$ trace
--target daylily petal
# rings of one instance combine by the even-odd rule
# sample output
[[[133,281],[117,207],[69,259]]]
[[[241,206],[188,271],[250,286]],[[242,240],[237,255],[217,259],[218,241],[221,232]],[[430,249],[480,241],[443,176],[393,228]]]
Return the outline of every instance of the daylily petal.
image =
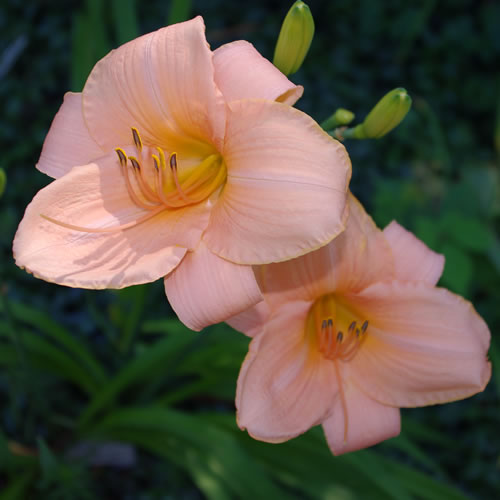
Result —
[[[348,291],[358,291],[375,282],[393,277],[393,265],[391,251],[381,232],[356,198],[351,193],[348,199],[349,215],[345,231],[324,247],[293,260],[263,267],[262,288],[269,304],[278,304],[291,300],[313,300],[326,293]]]
[[[40,191],[28,207],[18,230],[14,243],[14,252],[17,264],[40,278],[68,286],[88,288],[120,288],[131,285],[153,281],[165,275],[177,266],[188,248],[193,248],[198,244],[203,230],[208,221],[209,209],[208,203],[160,213],[154,217],[126,230],[109,233],[94,233],[71,230],[43,219],[41,214],[61,222],[88,228],[114,227],[132,222],[152,212],[136,207],[130,200],[115,152],[93,163],[75,168]]]
[[[490,334],[487,326],[468,301],[444,289],[432,288],[420,283],[394,283],[377,283],[349,301],[370,321],[366,340],[352,361],[352,376],[356,384],[371,397],[384,404],[401,407],[412,407],[447,402],[465,398],[483,390],[490,377],[491,367],[486,357],[490,339]]]
[[[221,257],[241,264],[261,264],[285,260],[304,254],[327,243],[345,228],[347,188],[351,172],[350,160],[343,146],[329,136],[307,115],[286,105],[270,101],[246,100],[234,102],[228,113],[225,148],[223,153],[228,173],[227,182],[213,210],[208,228],[203,237],[209,248]]]
[[[436,253],[431,250],[420,240],[401,226],[396,221],[392,221],[383,231],[384,235],[390,246],[395,260],[395,278],[399,281],[420,281],[432,286],[436,285],[443,271],[445,261],[444,256]]]
[[[340,398],[336,400],[330,416],[323,423],[323,428],[330,448],[334,455],[339,455],[371,446],[400,434],[401,422],[399,409],[381,404],[367,396],[352,383],[345,383],[344,386],[348,423],[346,440],[345,438],[344,419],[345,417]]]
[[[223,94],[227,102],[244,99],[260,98],[279,101],[292,106],[303,95],[303,87],[295,85],[270,62],[261,55],[249,42],[240,40],[223,45],[214,51],[215,82]]]
[[[214,83],[214,73],[211,52],[205,38],[203,21],[200,16],[192,20],[167,27],[136,39],[116,49],[96,64],[87,81],[83,91],[83,109],[86,122],[94,139],[106,150],[132,143],[130,128],[134,126],[138,128],[146,144],[161,146],[171,151],[182,151],[182,142],[189,139],[220,144],[224,133],[224,102]]]
[[[103,151],[90,135],[83,118],[81,93],[65,93],[64,101],[53,121],[44,143],[40,158],[36,166],[40,171],[54,178],[58,178],[70,171],[74,166],[86,164],[104,155]]]
[[[310,350],[308,342],[304,338],[304,326],[310,302],[296,302],[287,304],[267,322],[265,331],[257,335],[251,342],[249,352],[242,366],[238,380],[236,400],[238,425],[256,439],[271,442],[281,442],[307,431],[310,427],[321,423],[329,412],[336,394],[336,381],[333,363],[322,360],[317,353]]]
[[[191,329],[198,331],[209,325],[224,321],[230,317],[243,311],[260,301],[262,297],[251,267],[235,264],[220,258],[209,250],[201,241],[197,248],[185,256],[182,265],[165,278],[165,289],[169,302],[181,321]]]
[[[233,328],[241,332],[250,337],[253,337],[263,330],[265,324],[269,316],[270,312],[269,306],[264,300],[254,306],[249,308],[243,312],[226,320],[226,322]]]

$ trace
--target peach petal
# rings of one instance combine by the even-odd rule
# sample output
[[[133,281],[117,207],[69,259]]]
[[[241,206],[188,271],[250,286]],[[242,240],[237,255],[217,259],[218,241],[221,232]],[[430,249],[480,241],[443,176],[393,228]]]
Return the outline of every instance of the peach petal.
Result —
[[[39,161],[36,166],[40,171],[54,178],[58,178],[70,171],[74,166],[86,164],[104,155],[103,151],[90,135],[89,131],[83,119],[81,94],[68,92],[64,97],[64,101],[54,119],[44,143]]]
[[[328,136],[308,115],[280,103],[258,100],[234,101],[229,111],[224,156],[228,173],[227,182],[213,210],[208,228],[203,237],[209,248],[221,257],[242,264],[260,264],[286,260],[306,253],[327,243],[344,229],[348,182],[351,174],[350,160],[343,146]]]
[[[96,64],[87,81],[83,91],[83,109],[86,122],[93,137],[105,150],[132,143],[130,127],[137,127],[146,144],[159,146],[179,152],[178,143],[186,140],[203,141],[220,144],[224,133],[224,102],[215,85],[212,55],[205,38],[205,28],[201,16],[190,21],[169,26],[136,39],[116,49]]]
[[[324,361],[314,352],[310,351],[309,344],[304,338],[304,324],[311,303],[306,302],[295,302],[287,304],[270,318],[264,331],[253,338],[238,379],[236,401],[238,425],[256,439],[269,442],[281,442],[294,437],[323,421],[333,404],[337,387],[333,363]]]
[[[331,411],[331,416],[322,423],[329,447],[334,455],[339,455],[368,447],[390,438],[399,435],[401,427],[400,409],[381,404],[367,396],[352,383],[344,383],[344,390],[347,410],[348,426],[346,440],[344,433],[344,410],[338,397]]]
[[[259,98],[279,101],[292,106],[303,95],[303,87],[294,84],[269,61],[263,57],[249,42],[240,40],[223,45],[214,51],[215,81],[227,102],[245,99]]]
[[[108,233],[93,233],[70,230],[40,218],[41,214],[66,223],[91,228],[113,227],[135,221],[149,212],[134,205],[129,197],[115,152],[93,163],[75,168],[40,191],[28,207],[18,230],[14,243],[14,253],[17,264],[42,279],[73,287],[94,288],[119,288],[160,279],[177,266],[188,248],[195,248],[208,221],[209,211],[208,203],[171,211],[165,211],[138,225],[123,231]]]
[[[401,407],[414,407],[447,402],[465,398],[483,390],[491,376],[491,367],[486,358],[490,340],[488,327],[469,302],[444,289],[429,287],[423,284],[394,282],[376,284],[356,296],[349,297],[350,303],[365,315],[370,322],[365,343],[351,362],[353,379],[358,386],[371,397],[384,404]]]
[[[253,337],[262,331],[270,313],[269,307],[266,301],[262,301],[254,306],[249,308],[243,312],[228,319],[226,321],[231,327],[241,332],[250,337]]]
[[[373,283],[393,277],[393,267],[391,251],[381,232],[356,198],[351,193],[348,199],[349,215],[345,231],[324,247],[293,260],[263,267],[262,288],[269,303],[275,305],[291,300],[313,300],[320,296],[334,291],[341,292],[348,290],[358,291]]]
[[[262,297],[251,267],[235,264],[220,258],[211,252],[201,241],[197,248],[186,255],[181,265],[165,278],[165,289],[169,302],[181,321],[191,329],[198,331],[209,325],[224,321],[261,301]]]
[[[431,250],[421,241],[393,220],[383,231],[384,235],[390,246],[395,260],[395,278],[400,281],[420,281],[432,286],[436,285],[443,271],[445,261],[444,256],[436,253]]]

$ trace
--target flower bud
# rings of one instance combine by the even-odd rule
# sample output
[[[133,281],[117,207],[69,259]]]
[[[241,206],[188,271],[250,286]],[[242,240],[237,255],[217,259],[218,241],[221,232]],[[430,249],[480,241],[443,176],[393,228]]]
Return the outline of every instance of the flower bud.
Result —
[[[3,194],[5,189],[7,180],[5,172],[1,167],[0,170],[0,199]]]
[[[290,75],[298,71],[303,62],[308,51],[314,35],[314,21],[309,8],[303,1],[297,0],[290,9],[283,22],[275,50],[273,63],[280,71],[286,75]]]
[[[338,108],[331,116],[321,123],[321,127],[325,130],[331,130],[339,126],[346,126],[354,120],[355,116],[352,112],[346,109],[342,108]]]
[[[378,102],[365,119],[363,123],[354,128],[354,137],[359,139],[374,138],[379,138],[387,134],[399,124],[404,118],[410,109],[412,101],[404,88],[396,88],[388,93]]]

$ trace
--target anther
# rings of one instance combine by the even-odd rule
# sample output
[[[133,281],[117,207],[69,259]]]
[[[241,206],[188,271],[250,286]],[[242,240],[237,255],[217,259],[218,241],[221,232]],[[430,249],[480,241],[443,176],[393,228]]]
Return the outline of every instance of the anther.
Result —
[[[175,152],[171,154],[170,157],[169,162],[170,160],[170,166],[172,170],[177,170],[177,155]]]
[[[356,328],[356,337],[359,338],[361,333],[359,328]]]
[[[348,334],[352,334],[354,332],[356,325],[356,321],[353,321],[349,326],[348,330]]]
[[[127,162],[127,156],[124,151],[120,148],[116,148],[115,151],[117,154],[121,166],[125,166]]]
[[[137,128],[133,127],[131,128],[134,142],[136,147],[139,152],[142,152],[142,148],[143,146],[141,138]]]
[[[337,335],[336,339],[338,343],[341,343],[343,340],[343,334],[340,330],[337,334]]]
[[[322,323],[321,328],[322,330],[326,330],[327,326],[327,320],[323,320]]]
[[[369,321],[365,320],[361,328],[361,332],[363,335],[366,331],[368,327],[368,322]]]
[[[136,158],[135,157],[129,156],[129,159],[132,164],[132,165],[135,169],[139,171],[141,170],[140,165]]]
[[[328,325],[328,327],[333,327],[333,320],[330,318],[329,318],[327,323]]]
[[[153,154],[152,156],[154,167],[157,173],[159,170],[159,158],[155,155]]]

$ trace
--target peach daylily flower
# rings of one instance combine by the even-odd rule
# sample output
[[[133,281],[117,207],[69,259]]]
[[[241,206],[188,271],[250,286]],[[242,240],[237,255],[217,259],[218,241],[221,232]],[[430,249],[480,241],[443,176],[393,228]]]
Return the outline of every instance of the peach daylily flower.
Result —
[[[326,244],[344,229],[350,162],[344,147],[324,133],[309,116],[291,107],[304,90],[294,85],[248,43],[240,40],[211,51],[206,41],[202,17],[143,36],[111,52],[94,67],[81,94],[69,93],[54,120],[43,147],[38,169],[56,179],[37,194],[25,213],[14,242],[15,263],[42,279],[69,286],[87,288],[120,288],[165,277],[165,290],[172,305],[183,322],[197,330],[236,314],[262,299],[250,265],[287,260]]]
[[[465,398],[483,390],[491,376],[491,367],[486,357],[490,339],[489,329],[468,301],[444,289],[435,287],[443,268],[444,260],[394,221],[381,232],[352,195],[347,230],[327,246],[292,261],[260,267],[256,271],[265,300],[227,322],[253,337],[238,380],[236,401],[238,425],[256,439],[271,442],[281,442],[296,436],[321,423],[331,450],[336,455],[370,446],[400,433],[400,407],[415,407],[447,402]]]

